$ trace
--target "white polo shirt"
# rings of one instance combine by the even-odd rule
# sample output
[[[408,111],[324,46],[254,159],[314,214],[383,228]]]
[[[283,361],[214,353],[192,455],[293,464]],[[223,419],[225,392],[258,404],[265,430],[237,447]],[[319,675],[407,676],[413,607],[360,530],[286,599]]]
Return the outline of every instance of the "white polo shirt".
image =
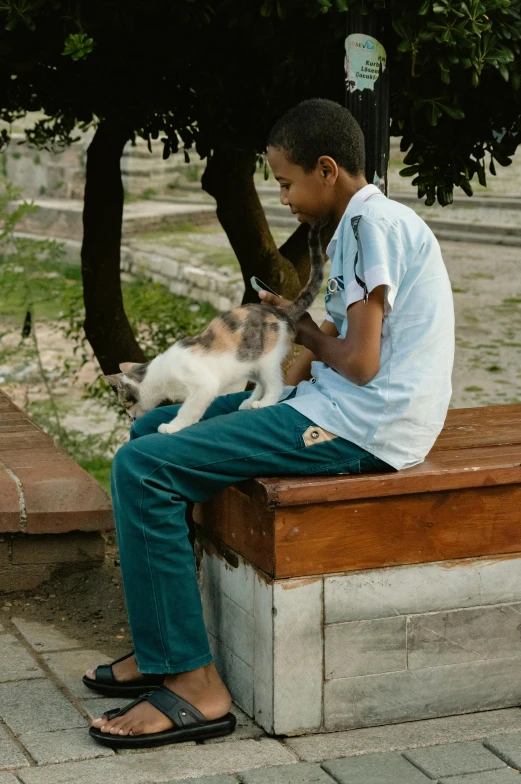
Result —
[[[321,361],[312,362],[312,380],[299,383],[294,398],[280,401],[295,408],[317,425],[356,444],[398,470],[423,462],[443,426],[452,392],[451,381],[455,345],[453,300],[451,287],[438,242],[426,223],[411,209],[386,197],[373,185],[366,185],[352,197],[327,249],[331,262],[331,270],[326,297],[327,318],[335,323],[341,338],[345,337],[348,327],[347,309],[350,304],[364,298],[364,281],[369,293],[378,285],[385,285],[385,302],[381,336],[380,371],[368,384],[360,386],[348,380]],[[285,387],[284,397],[295,388]]]

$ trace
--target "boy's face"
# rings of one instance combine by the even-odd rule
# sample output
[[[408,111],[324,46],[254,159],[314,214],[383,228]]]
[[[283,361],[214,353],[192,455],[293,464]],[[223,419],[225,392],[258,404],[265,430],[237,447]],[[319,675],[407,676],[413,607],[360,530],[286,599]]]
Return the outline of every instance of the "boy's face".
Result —
[[[324,156],[318,160],[317,165],[312,172],[306,173],[301,166],[288,162],[283,149],[270,147],[268,149],[268,161],[274,175],[280,186],[280,200],[282,204],[290,207],[292,213],[296,215],[299,222],[312,224],[319,219],[329,218],[334,209],[334,187],[338,174],[338,168],[332,159]]]

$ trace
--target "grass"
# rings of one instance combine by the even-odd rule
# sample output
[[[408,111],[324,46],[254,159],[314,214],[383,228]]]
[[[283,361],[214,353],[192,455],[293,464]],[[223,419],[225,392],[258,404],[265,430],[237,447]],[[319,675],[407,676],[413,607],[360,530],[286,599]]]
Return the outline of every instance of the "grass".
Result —
[[[96,480],[110,496],[110,476],[112,461],[113,460],[98,456],[88,460],[77,460],[78,464],[85,470]]]

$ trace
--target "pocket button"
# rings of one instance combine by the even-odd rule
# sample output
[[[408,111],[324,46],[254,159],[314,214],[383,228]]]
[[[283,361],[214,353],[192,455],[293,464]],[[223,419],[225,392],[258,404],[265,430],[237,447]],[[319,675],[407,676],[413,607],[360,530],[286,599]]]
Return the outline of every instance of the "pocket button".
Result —
[[[313,430],[310,435],[311,435],[312,438],[316,440],[317,439],[319,438],[319,432],[315,430]]]
[[[311,383],[314,384],[316,383],[316,378],[314,377],[313,376],[310,380]]]

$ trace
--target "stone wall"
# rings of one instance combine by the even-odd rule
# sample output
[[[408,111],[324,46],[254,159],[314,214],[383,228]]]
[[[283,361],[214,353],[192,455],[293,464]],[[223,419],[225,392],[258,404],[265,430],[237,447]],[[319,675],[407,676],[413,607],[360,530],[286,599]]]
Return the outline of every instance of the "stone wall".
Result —
[[[4,175],[18,188],[26,199],[44,198],[53,199],[83,199],[87,148],[92,138],[92,130],[83,134],[78,132],[79,139],[71,146],[61,151],[37,150],[24,143],[25,135],[21,133],[13,133],[9,145],[2,154]],[[186,165],[183,153],[172,154],[166,162],[162,158],[163,144],[157,141],[153,143],[152,154],[143,139],[137,139],[135,145],[129,143],[125,146],[121,160],[121,168],[123,187],[128,194],[138,196],[145,194],[168,194],[177,183],[200,178],[205,165],[194,152],[191,163]]]

